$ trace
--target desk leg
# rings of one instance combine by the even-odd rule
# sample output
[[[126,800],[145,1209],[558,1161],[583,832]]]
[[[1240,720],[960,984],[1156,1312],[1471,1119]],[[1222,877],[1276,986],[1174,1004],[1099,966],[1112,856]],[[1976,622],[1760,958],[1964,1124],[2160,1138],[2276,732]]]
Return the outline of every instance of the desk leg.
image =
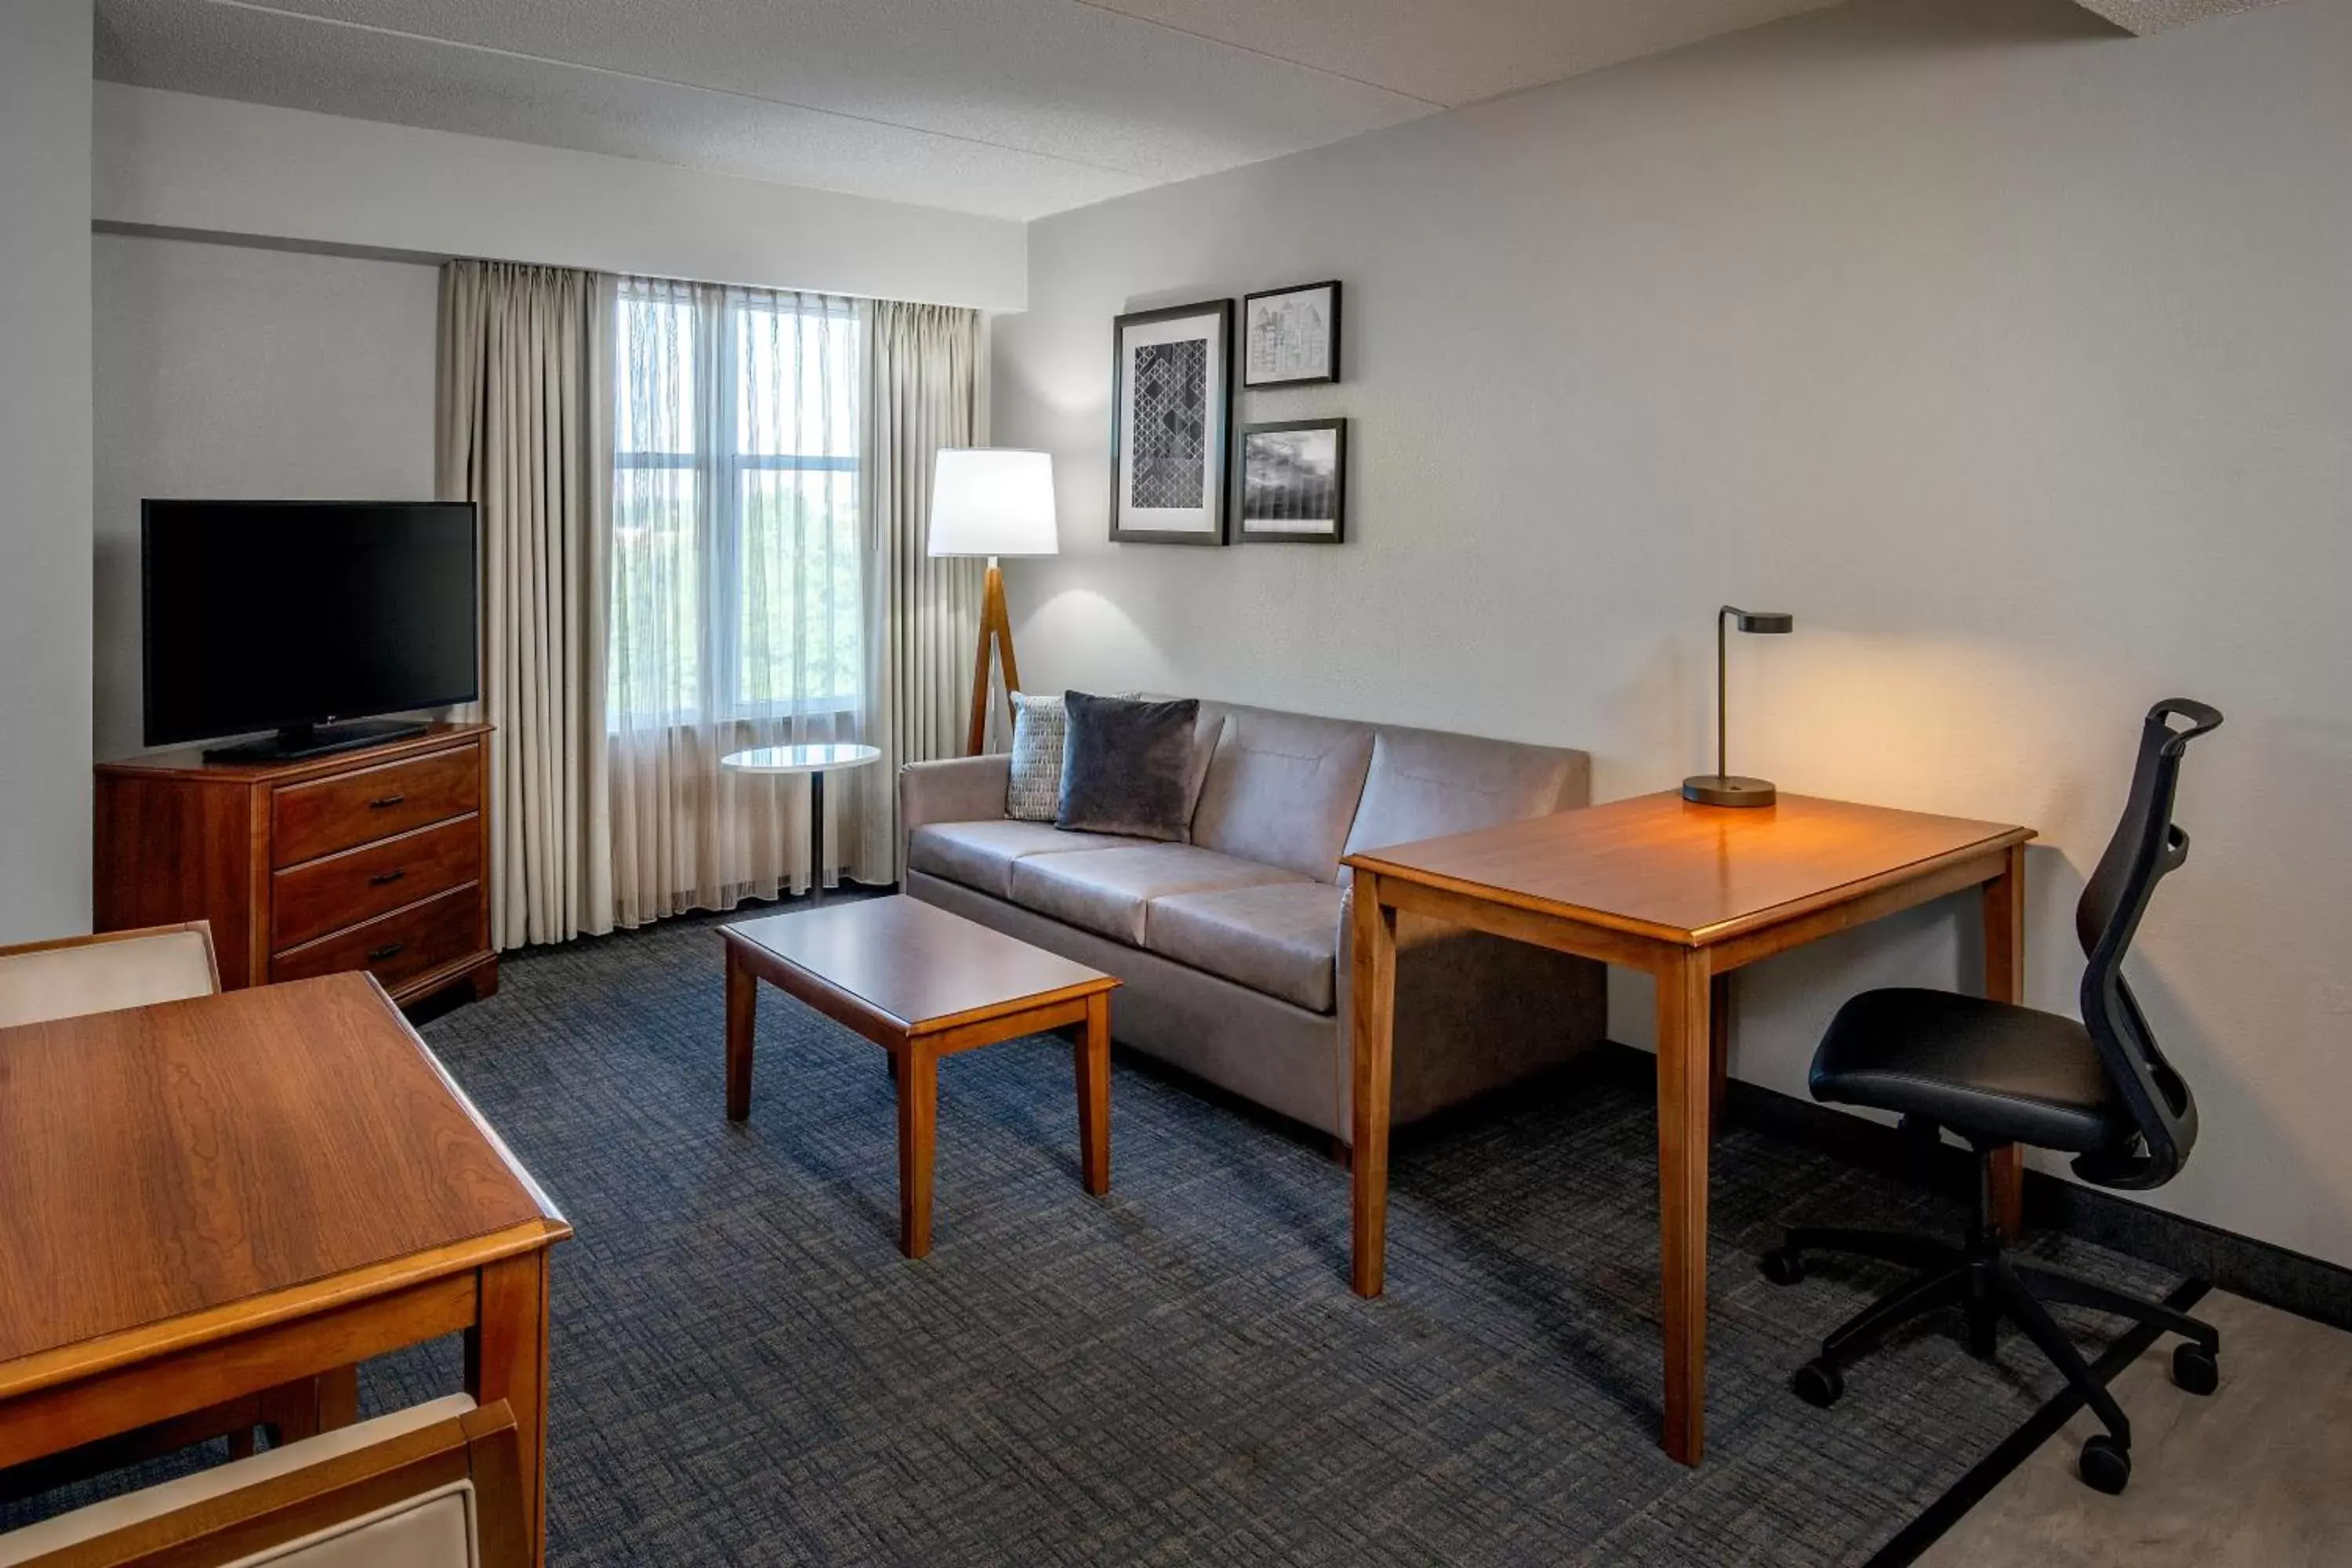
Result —
[[[2007,850],[2003,873],[1982,886],[1981,898],[1985,962],[1985,995],[1991,1000],[2022,1005],[2025,933],[2025,847],[2020,844]],[[2022,1232],[2023,1163],[2021,1148],[2012,1144],[1994,1156],[1991,1168],[1993,1218],[2005,1237],[2014,1241]]]
[[[936,1135],[938,1059],[929,1044],[919,1038],[908,1041],[902,1051],[894,1053],[898,1059],[897,1098],[902,1254],[912,1259],[926,1257],[930,1247]]]
[[[1712,975],[1709,992],[1709,1070],[1708,1091],[1710,1141],[1720,1136],[1727,1122],[1728,1054],[1732,1012],[1732,974],[1728,972]]]
[[[465,1335],[465,1368],[467,1389],[479,1405],[505,1400],[515,1416],[531,1563],[545,1562],[545,1474],[549,1321],[547,1254],[535,1249],[484,1267],[479,1272],[478,1321]]]
[[[1109,1120],[1110,1080],[1109,1059],[1109,998],[1107,993],[1089,997],[1086,1020],[1075,1047],[1083,1189],[1092,1195],[1105,1195],[1109,1190],[1110,1152]]]
[[[1686,1465],[1698,1465],[1703,1454],[1706,1308],[1707,1195],[1713,1027],[1708,957],[1703,951],[1674,950],[1664,957],[1657,973],[1658,1048],[1657,1052],[1664,1394],[1663,1447],[1670,1457]]]
[[[1388,1152],[1390,1136],[1395,958],[1396,910],[1383,906],[1377,878],[1360,870],[1355,876],[1352,904],[1353,958],[1351,971],[1352,1134],[1351,1186],[1352,1255],[1351,1287],[1360,1297],[1378,1297],[1383,1290]]]
[[[727,1120],[740,1121],[746,1120],[750,1111],[758,980],[741,962],[732,941],[726,942],[725,1015],[725,1100]]]
[[[332,1430],[356,1424],[359,1418],[358,1366],[352,1363],[318,1374],[318,1407],[320,1426],[323,1430]]]

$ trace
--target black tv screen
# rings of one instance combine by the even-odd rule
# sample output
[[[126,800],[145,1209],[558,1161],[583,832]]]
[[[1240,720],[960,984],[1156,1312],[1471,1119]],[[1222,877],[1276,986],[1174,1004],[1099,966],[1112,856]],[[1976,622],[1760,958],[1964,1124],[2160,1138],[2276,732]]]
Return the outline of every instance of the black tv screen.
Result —
[[[471,701],[478,697],[478,569],[475,507],[469,502],[354,502],[147,500],[142,509],[145,743],[155,746]]]

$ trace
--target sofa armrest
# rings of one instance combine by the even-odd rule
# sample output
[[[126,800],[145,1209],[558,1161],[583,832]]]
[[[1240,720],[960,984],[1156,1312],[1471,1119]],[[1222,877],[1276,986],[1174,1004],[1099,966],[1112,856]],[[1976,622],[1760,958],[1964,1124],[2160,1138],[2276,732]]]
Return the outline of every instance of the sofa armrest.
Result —
[[[934,823],[1002,819],[1004,815],[1010,775],[1010,754],[992,753],[980,756],[908,763],[899,770],[899,795],[901,833],[910,835],[918,828]]]

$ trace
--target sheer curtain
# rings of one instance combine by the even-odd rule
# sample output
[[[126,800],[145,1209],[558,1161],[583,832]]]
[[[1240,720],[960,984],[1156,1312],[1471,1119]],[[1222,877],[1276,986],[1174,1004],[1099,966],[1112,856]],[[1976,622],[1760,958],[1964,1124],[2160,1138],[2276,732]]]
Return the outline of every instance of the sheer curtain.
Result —
[[[854,301],[824,296],[628,278],[609,282],[614,355],[607,700],[614,919],[626,927],[693,908],[727,909],[744,899],[806,889],[814,874],[832,883],[870,816],[888,816],[889,770],[874,764],[828,780],[830,867],[808,866],[805,780],[734,775],[719,765],[725,753],[758,746],[866,740],[869,726],[860,531],[861,319]]]

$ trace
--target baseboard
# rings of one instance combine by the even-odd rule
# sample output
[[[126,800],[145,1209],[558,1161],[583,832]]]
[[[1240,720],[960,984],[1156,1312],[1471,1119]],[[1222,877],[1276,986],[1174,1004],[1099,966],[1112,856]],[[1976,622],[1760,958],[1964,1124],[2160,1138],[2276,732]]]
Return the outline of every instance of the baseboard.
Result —
[[[2120,1194],[2028,1170],[2024,1201],[2028,1227],[2047,1227],[2140,1258],[2238,1295],[2341,1329],[2352,1330],[2352,1269],[2133,1201]],[[1939,1145],[1923,1169],[1917,1148],[1892,1126],[1735,1079],[1728,1086],[1727,1112],[1733,1121],[1874,1170],[1923,1180],[1964,1200],[1973,1196],[1974,1158],[1957,1145]],[[1600,1048],[1611,1074],[1646,1083],[1654,1082],[1655,1060],[1650,1053],[1609,1041]]]

